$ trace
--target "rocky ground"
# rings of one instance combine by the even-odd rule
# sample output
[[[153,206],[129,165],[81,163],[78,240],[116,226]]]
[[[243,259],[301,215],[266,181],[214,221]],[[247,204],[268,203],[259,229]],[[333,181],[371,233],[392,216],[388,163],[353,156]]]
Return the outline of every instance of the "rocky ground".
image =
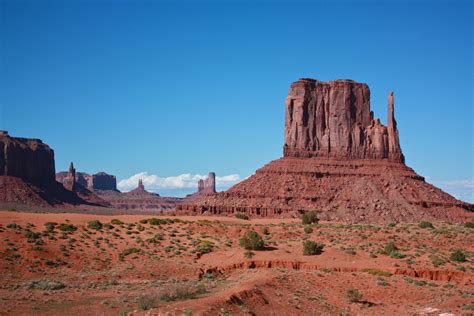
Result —
[[[413,315],[449,313],[471,315],[474,311],[474,268],[473,261],[474,229],[465,224],[452,224],[445,222],[370,225],[340,224],[332,222],[304,225],[298,219],[240,219],[229,217],[170,217],[143,215],[39,214],[2,211],[0,217],[0,315],[127,315],[153,315],[252,315]],[[265,247],[261,250],[246,251],[238,242],[249,230],[254,230],[264,239]],[[320,254],[303,256],[303,241],[311,240],[325,244]]]

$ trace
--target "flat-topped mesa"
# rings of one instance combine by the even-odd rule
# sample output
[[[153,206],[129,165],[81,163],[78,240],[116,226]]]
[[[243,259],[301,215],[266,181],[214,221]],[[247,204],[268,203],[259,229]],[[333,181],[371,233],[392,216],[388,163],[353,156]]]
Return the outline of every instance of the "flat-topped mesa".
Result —
[[[9,136],[8,131],[0,131],[0,176],[11,176],[20,178],[25,181],[31,183],[41,186],[48,186],[55,183],[55,171],[54,152],[49,146],[38,139],[14,137]]]
[[[388,116],[388,122],[387,126],[382,125],[379,119],[374,119],[373,114],[370,110],[370,91],[368,85],[350,80],[339,80],[327,82],[321,82],[314,79],[305,78],[297,81],[292,84],[285,102],[286,111],[284,157],[326,157],[346,159],[387,159],[391,161],[404,163],[404,158],[400,146],[394,112],[393,92],[389,93]]]
[[[200,179],[198,182],[198,193],[204,193],[208,194],[212,193],[216,193],[216,188],[215,183],[216,185],[215,178],[215,173],[213,172],[209,172],[208,174],[208,178],[206,179]]]

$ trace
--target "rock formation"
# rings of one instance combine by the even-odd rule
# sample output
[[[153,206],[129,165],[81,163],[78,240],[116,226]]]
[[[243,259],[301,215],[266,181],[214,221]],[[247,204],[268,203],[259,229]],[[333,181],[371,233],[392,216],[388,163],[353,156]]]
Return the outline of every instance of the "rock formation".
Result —
[[[388,127],[383,126],[378,119],[373,119],[373,114],[370,110],[370,91],[367,84],[355,82],[351,80],[339,80],[328,82],[322,82],[312,79],[300,79],[291,85],[286,102],[284,157],[332,157],[340,159],[387,159],[391,161],[404,162],[404,158],[398,141],[398,133],[394,117],[393,102],[393,92],[389,97],[389,114]]]
[[[349,80],[322,82],[312,79],[300,79],[291,85],[286,102],[285,136],[283,150],[284,157],[271,162],[260,169],[254,175],[232,187],[228,191],[184,201],[177,209],[190,214],[232,214],[238,212],[246,212],[253,216],[274,217],[297,217],[307,211],[317,211],[321,219],[349,222],[365,222],[414,221],[424,219],[435,219],[463,221],[474,216],[472,204],[462,202],[428,183],[407,166],[399,144],[399,137],[395,119],[393,93],[389,93],[387,126],[382,125],[379,119],[375,119],[370,109],[370,91],[367,85]]]
[[[83,172],[76,172],[75,179],[77,183],[91,191],[102,190],[107,190],[118,191],[116,187],[116,178],[114,175],[110,175],[104,172],[99,172],[95,174],[91,175]],[[56,181],[57,181],[66,185],[66,181],[68,177],[68,172],[62,172],[56,173]]]
[[[27,182],[42,186],[50,184],[55,181],[55,174],[54,151],[48,145],[43,143],[40,139],[30,139],[26,138],[10,137],[7,131],[0,131],[0,176],[11,176],[20,178]]]
[[[88,205],[102,205],[85,200],[74,191],[76,184],[74,177],[75,170],[72,164],[66,181],[71,190],[68,190],[61,184],[55,181],[55,169],[54,152],[49,146],[38,139],[33,139],[13,137],[9,136],[8,132],[0,131],[0,202],[31,205],[36,206],[48,207],[54,205],[60,205],[64,206],[85,204]]]
[[[213,172],[209,172],[208,174],[208,178],[206,179],[200,179],[198,182],[198,193],[209,194],[216,193],[216,189],[215,184],[216,186],[215,177],[215,173]]]

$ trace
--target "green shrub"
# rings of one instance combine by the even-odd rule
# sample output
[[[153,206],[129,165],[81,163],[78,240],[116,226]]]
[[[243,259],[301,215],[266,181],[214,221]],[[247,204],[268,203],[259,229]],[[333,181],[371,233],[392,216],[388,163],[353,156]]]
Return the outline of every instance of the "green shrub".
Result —
[[[245,236],[241,238],[240,238],[239,242],[240,246],[241,246],[248,250],[263,250],[264,248],[264,242],[261,236],[256,232],[252,230],[248,231],[247,231]]]
[[[148,223],[151,225],[160,225],[162,224],[162,220],[161,220],[157,218],[152,218],[148,220]]]
[[[393,274],[387,271],[376,269],[367,268],[360,271],[365,272],[372,275],[379,276],[389,277]]]
[[[463,225],[467,228],[474,228],[474,221],[470,221],[472,222],[467,222]]]
[[[247,251],[245,251],[244,254],[245,257],[250,259],[251,258],[255,255],[255,253],[249,250]]]
[[[97,220],[91,220],[93,221],[89,221],[88,226],[89,228],[93,229],[98,230],[102,229],[102,225],[103,226],[101,222]]]
[[[214,245],[212,242],[208,241],[201,241],[199,245],[196,248],[196,252],[201,255],[204,254],[212,252]]]
[[[117,219],[112,219],[111,222],[111,224],[116,225],[120,225],[124,224],[121,220]]]
[[[235,217],[239,219],[248,220],[250,219],[248,215],[245,213],[239,212],[235,214]]]
[[[465,262],[466,260],[466,256],[464,252],[460,249],[457,249],[451,253],[450,258],[452,261],[459,262]]]
[[[349,302],[354,303],[360,302],[362,299],[362,295],[357,289],[349,288],[346,292],[346,296],[349,301]]]
[[[319,219],[317,217],[317,216],[316,212],[312,211],[308,212],[307,212],[302,215],[302,224],[306,225],[315,223],[316,225],[319,221]]]
[[[309,234],[313,232],[313,228],[309,226],[307,226],[304,228],[304,232],[307,234]]]
[[[12,229],[20,229],[20,226],[18,224],[14,223],[11,223],[9,224],[5,227]]]
[[[418,226],[421,228],[425,229],[428,228],[433,229],[434,227],[432,223],[427,221],[424,221],[420,222]]]
[[[324,247],[324,244],[317,242],[309,240],[307,240],[303,242],[303,255],[317,255],[321,254]]]
[[[73,232],[77,230],[77,227],[71,224],[64,223],[60,223],[62,224],[59,224],[58,229],[64,232]]]
[[[50,232],[54,231],[55,228],[58,224],[55,222],[48,222],[44,224],[45,227],[48,232]]]
[[[393,241],[389,241],[384,248],[383,253],[384,254],[389,255],[393,252],[398,251],[398,249]]]
[[[141,250],[137,248],[127,248],[122,251],[122,252],[119,256],[121,260],[127,256],[134,253],[139,253]]]

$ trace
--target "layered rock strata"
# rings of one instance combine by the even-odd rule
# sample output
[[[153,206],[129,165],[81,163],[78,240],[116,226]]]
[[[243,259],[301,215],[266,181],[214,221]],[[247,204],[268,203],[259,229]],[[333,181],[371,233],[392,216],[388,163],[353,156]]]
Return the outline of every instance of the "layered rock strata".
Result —
[[[405,159],[400,146],[398,129],[394,115],[394,92],[389,92],[387,126],[382,125],[379,119],[375,119],[370,109],[370,91],[367,85],[349,80],[322,82],[312,79],[301,79],[292,84],[285,102],[286,113],[283,158],[273,161],[257,171],[254,175],[232,187],[228,191],[208,196],[202,196],[198,199],[178,205],[177,209],[189,214],[223,214],[231,215],[237,212],[244,212],[256,217],[297,217],[308,211],[317,211],[321,219],[345,222],[366,222],[371,223],[397,221],[414,221],[424,219],[437,219],[456,221],[466,221],[474,216],[474,205],[458,200],[430,184],[404,164]]]

